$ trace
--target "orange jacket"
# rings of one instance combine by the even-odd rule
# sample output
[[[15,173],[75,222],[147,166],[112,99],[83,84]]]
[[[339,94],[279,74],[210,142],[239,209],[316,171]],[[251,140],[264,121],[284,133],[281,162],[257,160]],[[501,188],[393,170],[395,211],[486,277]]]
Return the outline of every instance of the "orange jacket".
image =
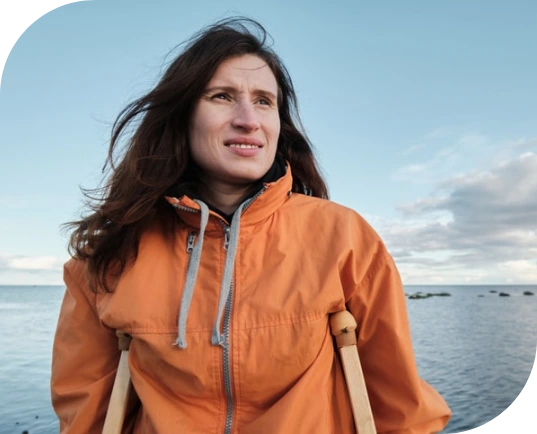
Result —
[[[167,200],[174,206],[181,221],[174,234],[165,233],[164,224],[156,223],[142,235],[137,261],[123,275],[114,293],[90,293],[85,281],[83,263],[71,259],[65,267],[66,290],[54,344],[52,371],[52,403],[60,419],[62,433],[100,433],[119,357],[115,328],[133,335],[129,361],[133,384],[142,404],[131,419],[135,433],[299,434],[354,434],[352,417],[342,374],[329,329],[329,314],[348,307],[358,322],[358,344],[376,426],[379,433],[429,433],[441,431],[451,414],[442,397],[418,376],[412,348],[403,290],[396,267],[378,236],[358,214],[332,202],[290,192],[292,183],[290,169],[284,177],[268,185],[242,212],[239,229],[236,224],[229,236],[229,227],[211,210],[204,235],[200,238],[200,205],[187,197]],[[232,270],[229,290],[221,289],[224,274]]]

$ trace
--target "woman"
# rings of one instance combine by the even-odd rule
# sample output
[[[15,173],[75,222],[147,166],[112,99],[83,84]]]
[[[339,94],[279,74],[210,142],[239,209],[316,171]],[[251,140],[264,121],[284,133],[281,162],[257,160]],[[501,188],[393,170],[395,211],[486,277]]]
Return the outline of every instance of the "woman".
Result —
[[[52,373],[52,400],[64,433],[97,433],[101,431],[119,356],[115,331],[119,329],[132,335],[129,365],[139,402],[131,407],[128,420],[135,433],[353,433],[353,422],[341,368],[335,354],[328,324],[329,315],[347,307],[357,319],[360,352],[377,431],[395,433],[427,433],[440,431],[449,419],[449,410],[442,398],[418,377],[410,337],[401,282],[394,263],[376,233],[354,212],[327,200],[327,191],[306,136],[301,132],[292,82],[279,58],[267,47],[265,30],[250,20],[228,20],[210,27],[195,36],[167,70],[155,89],[122,111],[114,126],[108,162],[115,168],[88,216],[72,224],[71,248],[74,256],[65,266],[66,291],[55,337]],[[115,167],[112,160],[122,137],[133,124],[137,125]]]

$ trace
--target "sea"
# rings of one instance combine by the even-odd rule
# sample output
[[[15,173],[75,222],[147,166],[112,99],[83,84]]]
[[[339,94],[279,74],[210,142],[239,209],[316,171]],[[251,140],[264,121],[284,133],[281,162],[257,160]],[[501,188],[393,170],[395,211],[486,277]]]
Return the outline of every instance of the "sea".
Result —
[[[420,375],[443,395],[453,412],[453,417],[443,433],[457,433],[479,427],[502,413],[517,397],[527,381],[535,360],[537,344],[537,285],[520,286],[405,286],[406,294],[447,292],[451,296],[434,296],[422,299],[406,299],[415,353]],[[60,286],[0,286],[0,389],[0,434],[7,434],[50,434],[59,432],[58,423],[50,403],[49,385],[52,341],[64,288]],[[533,292],[534,296],[522,295],[526,291]],[[511,296],[499,296],[501,291]]]

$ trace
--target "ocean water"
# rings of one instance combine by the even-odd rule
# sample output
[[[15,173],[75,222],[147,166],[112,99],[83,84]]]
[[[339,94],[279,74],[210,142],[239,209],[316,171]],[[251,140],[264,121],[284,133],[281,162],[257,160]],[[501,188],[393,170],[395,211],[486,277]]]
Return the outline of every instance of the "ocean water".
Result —
[[[416,356],[421,376],[435,387],[444,397],[453,411],[453,418],[443,433],[459,433],[479,426],[495,418],[512,403],[524,386],[532,369],[537,347],[537,286],[443,286],[405,286],[406,293],[448,291],[452,297],[435,297],[419,300],[407,300],[408,309]],[[50,434],[58,432],[58,424],[51,407],[49,395],[49,379],[52,341],[64,287],[0,287],[0,355],[0,434],[22,433],[25,429],[31,434]],[[489,291],[509,292],[511,297],[502,297]],[[523,291],[533,291],[536,296],[522,296]]]

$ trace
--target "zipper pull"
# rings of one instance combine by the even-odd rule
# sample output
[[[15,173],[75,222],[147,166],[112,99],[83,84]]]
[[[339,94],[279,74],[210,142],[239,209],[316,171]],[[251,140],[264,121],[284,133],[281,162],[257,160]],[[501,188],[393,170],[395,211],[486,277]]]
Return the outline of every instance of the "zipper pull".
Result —
[[[196,232],[193,231],[188,234],[187,242],[187,246],[186,251],[189,255],[193,250],[194,246],[194,241],[196,236]]]
[[[228,226],[227,225],[224,229],[224,250],[227,250],[228,248],[230,237],[230,227]]]

